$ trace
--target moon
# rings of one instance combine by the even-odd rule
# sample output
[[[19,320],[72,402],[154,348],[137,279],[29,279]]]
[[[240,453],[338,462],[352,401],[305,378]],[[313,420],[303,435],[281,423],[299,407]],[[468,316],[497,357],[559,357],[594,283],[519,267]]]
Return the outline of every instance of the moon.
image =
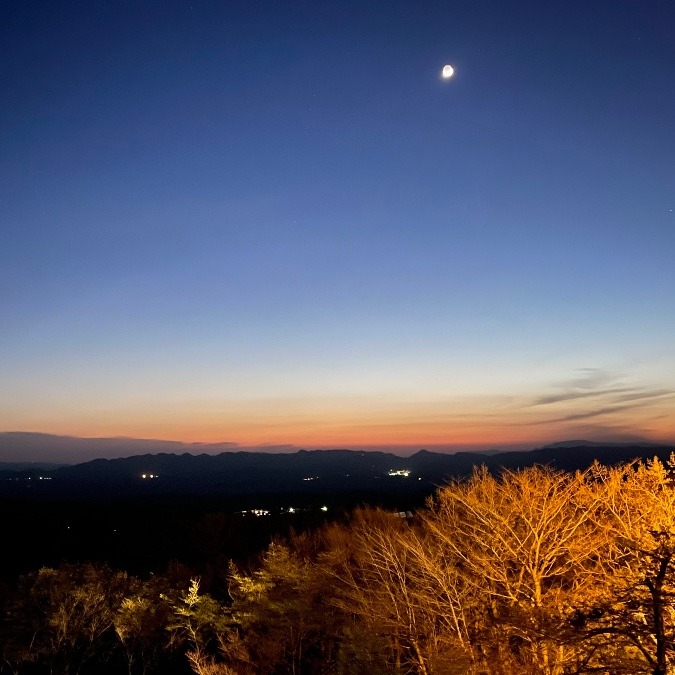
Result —
[[[444,79],[448,79],[452,77],[454,74],[454,68],[450,65],[445,65],[442,70],[442,76]]]

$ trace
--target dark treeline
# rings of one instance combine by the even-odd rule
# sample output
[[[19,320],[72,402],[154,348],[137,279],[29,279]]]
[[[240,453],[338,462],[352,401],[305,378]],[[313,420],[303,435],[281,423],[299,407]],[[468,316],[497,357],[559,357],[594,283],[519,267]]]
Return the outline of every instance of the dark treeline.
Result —
[[[306,504],[295,513],[252,518],[186,501],[115,505],[60,504],[49,513],[42,505],[26,505],[5,532],[0,640],[1,673],[16,675],[196,674],[200,675],[438,673],[475,675],[617,673],[668,675],[675,665],[675,491],[670,464],[657,460],[606,468],[597,464],[582,472],[562,472],[536,466],[495,475],[484,469],[439,489],[409,517],[400,517],[389,505],[321,510]],[[21,553],[17,541],[37,539]]]

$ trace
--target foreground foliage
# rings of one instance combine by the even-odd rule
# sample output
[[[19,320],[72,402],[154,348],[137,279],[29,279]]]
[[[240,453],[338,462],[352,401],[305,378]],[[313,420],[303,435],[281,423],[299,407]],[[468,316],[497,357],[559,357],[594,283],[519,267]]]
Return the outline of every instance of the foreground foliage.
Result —
[[[195,673],[199,675],[412,673],[471,675],[619,673],[666,675],[675,672],[675,489],[671,467],[656,460],[611,468],[595,465],[587,471],[571,474],[538,467],[495,475],[478,468],[470,479],[446,485],[411,519],[375,509],[357,509],[348,523],[325,525],[322,529],[273,542],[256,565],[246,568],[232,564],[223,573],[228,593],[204,592],[198,578],[179,583],[175,575],[155,575],[145,580],[92,563],[41,569],[25,578],[5,599],[0,639],[1,672],[16,675],[108,673]]]

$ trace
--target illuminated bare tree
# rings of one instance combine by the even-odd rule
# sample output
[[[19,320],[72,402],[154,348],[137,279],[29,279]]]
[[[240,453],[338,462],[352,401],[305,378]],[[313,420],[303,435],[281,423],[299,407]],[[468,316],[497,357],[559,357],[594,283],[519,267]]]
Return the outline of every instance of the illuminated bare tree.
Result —
[[[452,568],[444,565],[440,557],[442,553],[435,541],[392,514],[380,512],[362,513],[351,528],[352,549],[350,558],[333,570],[340,582],[337,602],[343,610],[357,615],[370,631],[389,640],[392,654],[392,668],[398,670],[407,668],[424,675],[434,672],[465,672],[468,656],[465,646],[465,628],[462,615],[465,598],[461,596],[460,583]]]
[[[452,484],[439,491],[425,519],[427,528],[445,546],[447,563],[455,569],[474,596],[474,604],[483,607],[483,617],[477,620],[472,653],[485,664],[495,664],[492,672],[543,673],[557,675],[579,660],[579,645],[573,646],[574,634],[570,629],[577,605],[595,593],[597,585],[605,581],[607,570],[605,550],[609,547],[608,533],[597,525],[597,513],[600,507],[600,490],[589,489],[585,473],[567,474],[539,467],[518,471],[506,471],[498,478],[491,476],[485,468],[477,469],[469,480]]]
[[[612,568],[605,591],[604,602],[598,603],[595,614],[586,616],[589,633],[611,638],[613,659],[610,664],[617,670],[622,667],[626,672],[668,675],[675,670],[675,486],[673,482],[673,457],[668,466],[657,460],[610,469],[596,468],[596,481],[602,488],[604,513],[602,523],[610,534],[614,545],[611,554]]]

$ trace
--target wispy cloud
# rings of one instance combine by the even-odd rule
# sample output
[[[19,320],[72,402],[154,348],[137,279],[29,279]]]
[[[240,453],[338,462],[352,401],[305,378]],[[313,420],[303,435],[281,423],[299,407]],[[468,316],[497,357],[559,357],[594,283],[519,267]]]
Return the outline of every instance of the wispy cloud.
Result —
[[[595,368],[584,368],[578,370],[579,376],[563,382],[556,383],[551,387],[554,391],[538,396],[531,402],[532,407],[591,398],[600,398],[615,403],[630,402],[671,396],[675,394],[675,390],[638,386],[628,386],[625,382],[625,377],[621,374]]]
[[[651,399],[667,397],[675,395],[675,391],[666,389],[642,390],[637,389],[631,393],[623,396],[617,397],[617,401],[636,401],[642,399]]]
[[[641,407],[640,403],[633,405],[609,406],[553,418],[549,418],[530,423],[537,425],[555,423],[579,421],[596,417],[626,412],[633,409]]]
[[[675,397],[675,390],[659,387],[631,383],[630,378],[622,373],[593,368],[584,368],[577,371],[576,375],[565,381],[552,384],[549,391],[535,397],[524,407],[531,412],[537,412],[537,419],[532,419],[523,426],[537,426],[563,424],[569,424],[603,418],[616,420],[617,416],[628,413],[634,414],[639,411],[649,414],[651,407],[656,414],[662,411],[658,408],[663,402]]]
[[[627,388],[617,388],[613,389],[601,389],[589,391],[569,391],[544,395],[538,397],[534,400],[533,405],[546,405],[565,401],[569,401],[606,395],[614,394],[633,393],[634,390]]]

